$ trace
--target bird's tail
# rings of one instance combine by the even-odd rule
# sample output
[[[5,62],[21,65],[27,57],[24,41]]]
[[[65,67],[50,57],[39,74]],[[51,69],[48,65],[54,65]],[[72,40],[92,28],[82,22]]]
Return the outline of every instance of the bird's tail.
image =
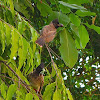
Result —
[[[44,39],[45,38],[41,37],[36,40],[36,45],[37,43],[40,47],[44,47],[43,46],[45,43]]]

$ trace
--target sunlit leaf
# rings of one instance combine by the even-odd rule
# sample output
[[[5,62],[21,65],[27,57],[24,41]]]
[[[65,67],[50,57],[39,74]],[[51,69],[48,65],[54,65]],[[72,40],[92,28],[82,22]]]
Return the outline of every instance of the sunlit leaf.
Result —
[[[24,29],[25,25],[23,22],[19,22],[18,25],[18,30],[20,34],[23,34]]]
[[[61,33],[60,36],[60,41],[61,45],[59,49],[61,54],[61,56],[63,59],[66,65],[70,67],[70,68],[74,66],[76,62],[78,57],[78,53],[76,48],[75,43],[73,39],[69,33],[65,28]]]
[[[10,3],[10,7],[13,17],[15,15],[14,4],[13,5],[13,0],[8,0],[9,5]]]
[[[81,22],[78,16],[74,14],[70,14],[69,17],[71,21],[74,25],[79,26]]]
[[[12,43],[11,52],[10,58],[12,59],[15,55],[16,57],[16,53],[18,49],[18,46],[19,34],[13,29],[11,33],[12,37],[11,39],[12,39],[11,45]]]
[[[5,100],[6,98],[6,93],[7,87],[3,82],[0,86],[1,94],[2,95]]]
[[[56,90],[54,93],[53,98],[53,100],[61,100],[61,91],[60,90]]]
[[[80,40],[81,44],[80,42],[82,48],[85,48],[87,43],[89,42],[89,37],[88,33],[86,29],[82,24],[80,27],[79,25],[79,36]]]
[[[56,83],[54,83],[56,82],[52,83],[46,86],[43,96],[43,100],[51,100],[51,95],[52,97],[55,87]]]
[[[0,31],[1,37],[0,35],[1,40],[0,38],[1,41],[2,47],[2,54],[4,52],[5,48],[5,28],[3,23],[2,22],[1,20],[0,23]]]
[[[31,93],[27,93],[25,99],[26,100],[33,100],[33,95]]]
[[[11,42],[11,28],[6,24],[5,23],[6,33],[6,42],[8,46]]]
[[[7,93],[7,97],[6,100],[11,100],[13,96],[17,89],[17,86],[15,84],[11,84],[8,89]]]
[[[69,100],[73,100],[73,98],[70,91],[67,89],[66,89],[68,96]]]
[[[18,51],[19,59],[19,65],[18,69],[20,69],[21,68],[23,64],[26,59],[26,57],[28,50],[28,45],[27,41],[23,38],[22,38],[19,43],[20,47],[21,46]]]

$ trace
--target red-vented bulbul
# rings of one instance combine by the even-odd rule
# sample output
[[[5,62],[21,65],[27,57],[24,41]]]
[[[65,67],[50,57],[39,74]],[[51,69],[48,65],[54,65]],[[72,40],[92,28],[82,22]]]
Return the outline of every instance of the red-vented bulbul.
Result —
[[[56,32],[57,28],[62,27],[63,27],[63,24],[59,24],[59,23],[58,19],[53,20],[49,25],[44,26],[41,32],[41,33],[40,37],[36,40],[36,42],[40,47],[44,47],[42,46],[46,43],[48,43],[54,39]]]
[[[30,83],[30,84],[35,91],[39,94],[41,94],[41,91],[43,87],[44,81],[44,77],[42,72],[44,67],[44,63],[42,63],[36,68],[37,69],[28,75],[28,79]]]

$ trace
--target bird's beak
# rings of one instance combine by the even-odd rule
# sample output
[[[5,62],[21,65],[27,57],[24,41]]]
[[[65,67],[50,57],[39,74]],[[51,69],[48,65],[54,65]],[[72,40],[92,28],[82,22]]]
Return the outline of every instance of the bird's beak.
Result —
[[[61,27],[65,26],[62,24],[57,25],[60,27]]]

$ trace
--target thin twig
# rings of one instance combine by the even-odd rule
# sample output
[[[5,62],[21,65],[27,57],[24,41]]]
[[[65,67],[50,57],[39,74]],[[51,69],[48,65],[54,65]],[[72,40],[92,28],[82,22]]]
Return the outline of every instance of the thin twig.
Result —
[[[49,49],[52,54],[59,59],[64,60],[59,56],[48,46]]]
[[[45,44],[45,45],[49,53],[51,60],[51,61],[56,72],[57,76],[59,76],[56,69],[54,62],[52,58],[52,56],[48,47],[46,43]]]
[[[30,89],[26,83],[24,82],[23,81],[13,69],[4,61],[1,61],[0,59],[0,63],[1,62],[7,66],[16,76],[24,85],[24,86],[28,91],[29,93],[30,91]]]

